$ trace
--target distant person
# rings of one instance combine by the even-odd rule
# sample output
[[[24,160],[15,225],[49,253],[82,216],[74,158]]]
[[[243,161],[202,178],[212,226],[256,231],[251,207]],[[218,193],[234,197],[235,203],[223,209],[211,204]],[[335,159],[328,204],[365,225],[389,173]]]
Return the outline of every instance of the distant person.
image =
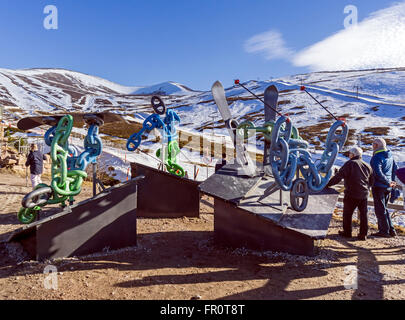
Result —
[[[25,164],[26,167],[30,166],[30,172],[31,176],[30,176],[33,190],[38,184],[42,183],[41,176],[43,172],[43,160],[46,160],[46,156],[40,151],[38,150],[38,146],[35,144],[31,144],[30,152],[27,158],[27,160]]]
[[[396,232],[387,208],[391,193],[392,188],[396,186],[396,182],[395,181],[397,166],[392,156],[391,151],[387,150],[385,139],[378,138],[373,141],[373,156],[370,163],[374,173],[374,183],[372,190],[375,212],[378,223],[378,232],[372,235],[374,236],[387,238],[396,236]]]
[[[352,237],[352,219],[354,211],[357,207],[359,213],[360,225],[360,230],[357,238],[362,241],[367,240],[368,228],[368,208],[367,203],[369,192],[369,190],[373,183],[373,173],[371,168],[367,163],[362,160],[363,149],[354,146],[349,152],[349,156],[350,160],[345,163],[342,167],[330,181],[327,185],[328,188],[339,183],[343,178],[345,189],[344,193],[343,226],[343,231],[339,231],[339,235],[343,237],[350,238]]]

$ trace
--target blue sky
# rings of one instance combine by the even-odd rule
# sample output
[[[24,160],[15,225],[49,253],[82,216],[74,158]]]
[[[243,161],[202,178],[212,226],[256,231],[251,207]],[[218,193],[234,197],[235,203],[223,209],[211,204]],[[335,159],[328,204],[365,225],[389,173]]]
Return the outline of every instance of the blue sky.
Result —
[[[271,30],[277,30],[290,51],[298,52],[344,29],[343,22],[346,16],[343,12],[346,5],[355,5],[358,9],[359,22],[375,11],[391,6],[394,1],[376,0],[336,0],[330,1],[312,0],[308,1],[296,0],[282,1],[260,0],[174,0],[170,1],[144,0],[98,1],[94,0],[12,1],[0,0],[0,34],[1,38],[0,67],[14,69],[20,68],[49,67],[64,68],[102,77],[124,85],[149,85],[170,80],[179,82],[196,89],[207,90],[216,79],[229,86],[236,77],[242,80],[265,79],[311,71],[309,66],[295,66],[290,59],[279,58],[268,60],[263,55],[247,52],[245,44],[248,39]],[[43,21],[46,16],[43,12],[45,5],[55,5],[58,9],[58,30],[46,30],[43,26]]]

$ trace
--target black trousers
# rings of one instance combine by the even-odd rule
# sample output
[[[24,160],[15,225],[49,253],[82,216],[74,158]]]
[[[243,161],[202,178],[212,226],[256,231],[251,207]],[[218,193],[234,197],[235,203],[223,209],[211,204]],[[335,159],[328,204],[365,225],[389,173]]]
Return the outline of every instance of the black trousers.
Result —
[[[390,197],[390,193],[391,193],[390,189],[377,187],[372,187],[372,191],[374,202],[375,214],[378,220],[378,224],[379,232],[384,234],[388,234],[391,232],[395,231],[394,225],[393,225],[390,214],[388,210],[388,205]]]
[[[347,235],[351,235],[352,231],[352,219],[354,211],[357,207],[359,214],[358,214],[360,221],[360,229],[359,236],[366,236],[368,232],[368,215],[367,198],[361,199],[357,199],[349,197],[345,195],[344,199],[343,220],[343,230]]]

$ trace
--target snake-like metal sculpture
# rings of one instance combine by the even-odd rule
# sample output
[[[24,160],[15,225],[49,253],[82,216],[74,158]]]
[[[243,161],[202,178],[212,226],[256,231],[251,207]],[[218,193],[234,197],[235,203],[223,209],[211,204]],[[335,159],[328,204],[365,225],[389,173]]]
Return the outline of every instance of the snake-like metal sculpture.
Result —
[[[185,177],[185,171],[177,162],[177,157],[180,152],[180,149],[177,138],[177,134],[175,124],[181,122],[179,117],[173,110],[167,109],[161,98],[157,96],[152,96],[151,103],[155,113],[151,115],[144,120],[142,130],[131,135],[127,141],[126,148],[130,151],[135,151],[140,145],[142,141],[142,136],[147,132],[149,132],[156,128],[161,130],[164,139],[167,143],[164,155],[163,153],[165,167],[169,173],[181,177]],[[161,158],[162,154],[161,148],[156,151],[156,157]],[[165,118],[162,120],[160,116],[165,114]]]
[[[309,144],[300,137],[298,129],[293,126],[290,118],[281,114],[274,110],[280,117],[274,122],[267,122],[261,127],[257,127],[251,122],[244,122],[237,126],[236,133],[241,139],[248,139],[257,133],[262,134],[265,140],[270,143],[269,159],[264,159],[264,163],[269,164],[263,169],[266,173],[270,172],[281,190],[286,191],[290,191],[290,202],[293,209],[299,212],[303,211],[307,206],[310,191],[315,192],[321,192],[330,180],[332,173],[332,169],[338,154],[342,149],[347,139],[349,130],[344,120],[338,119],[332,115],[336,120],[329,130],[326,141],[325,149],[319,162],[316,164],[308,150]],[[248,91],[258,99],[265,103],[261,98],[257,96],[236,79],[235,84],[239,85]],[[311,97],[327,111],[331,114],[323,105],[307,92],[305,87],[301,87],[301,91],[306,91]],[[266,106],[273,109],[272,106]]]
[[[36,220],[42,207],[48,204],[60,204],[64,207],[66,201],[73,203],[74,197],[80,193],[82,184],[87,175],[86,170],[88,164],[96,162],[97,158],[102,153],[102,141],[98,134],[100,125],[104,122],[99,118],[90,116],[85,120],[89,125],[88,134],[84,141],[84,150],[79,156],[76,148],[69,145],[68,141],[73,125],[73,117],[70,115],[65,115],[59,121],[57,125],[48,129],[45,135],[45,143],[51,147],[51,157],[52,163],[51,170],[52,180],[50,186],[42,183],[36,186],[34,190],[26,195],[22,201],[22,206],[17,215],[18,219],[25,224],[29,224]]]

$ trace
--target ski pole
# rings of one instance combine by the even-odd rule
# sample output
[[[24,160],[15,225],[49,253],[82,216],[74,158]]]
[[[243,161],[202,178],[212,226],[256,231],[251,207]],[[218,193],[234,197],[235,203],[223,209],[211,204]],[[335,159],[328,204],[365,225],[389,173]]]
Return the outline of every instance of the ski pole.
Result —
[[[272,106],[268,105],[265,101],[255,94],[250,90],[242,84],[241,85],[240,80],[236,79],[238,80],[235,80],[235,84],[238,85],[239,85],[263,103],[264,103],[264,105],[268,107],[274,111],[280,116],[284,116],[280,113],[275,109]]]
[[[300,90],[303,91],[304,91],[314,100],[324,109],[337,121],[340,119],[337,118],[324,106],[313,96],[307,91],[305,86],[301,86]]]

